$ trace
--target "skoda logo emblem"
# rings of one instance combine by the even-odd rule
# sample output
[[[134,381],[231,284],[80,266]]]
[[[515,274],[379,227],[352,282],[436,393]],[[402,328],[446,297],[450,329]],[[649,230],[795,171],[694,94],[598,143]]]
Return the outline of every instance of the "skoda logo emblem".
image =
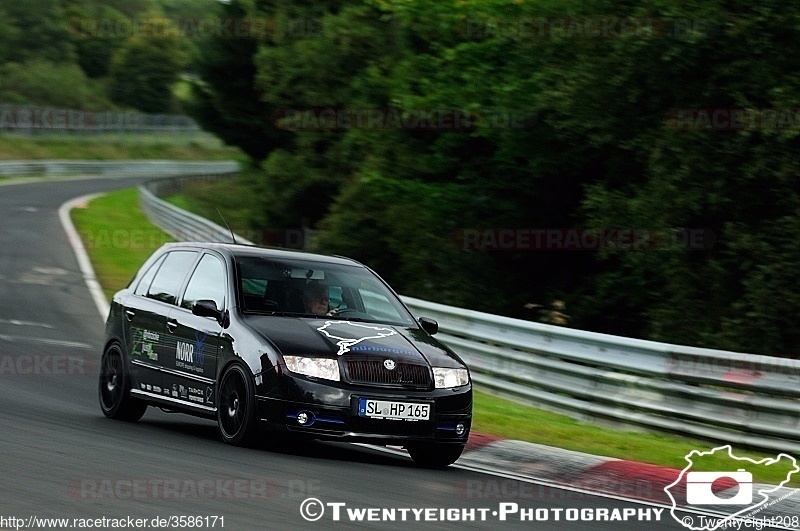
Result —
[[[396,363],[391,359],[387,359],[383,362],[384,366],[387,370],[394,370],[396,366]]]

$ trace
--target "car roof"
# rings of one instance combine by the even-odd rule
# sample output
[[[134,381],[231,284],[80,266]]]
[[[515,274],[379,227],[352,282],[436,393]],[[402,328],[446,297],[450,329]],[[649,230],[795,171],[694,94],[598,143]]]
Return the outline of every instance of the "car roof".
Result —
[[[297,250],[277,248],[266,248],[248,245],[208,242],[171,242],[164,244],[164,249],[209,249],[228,253],[235,257],[252,257],[279,258],[322,262],[326,263],[366,267],[358,261],[345,257],[333,255],[326,255]]]

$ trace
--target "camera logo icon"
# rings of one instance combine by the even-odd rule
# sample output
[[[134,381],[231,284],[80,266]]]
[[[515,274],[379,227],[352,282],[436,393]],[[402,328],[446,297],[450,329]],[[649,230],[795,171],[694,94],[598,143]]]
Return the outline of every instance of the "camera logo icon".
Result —
[[[695,505],[746,505],[752,502],[753,494],[752,474],[740,468],[737,472],[687,472],[686,477],[686,500],[688,504]],[[738,490],[734,496],[722,498],[717,495],[712,488],[717,481],[717,485],[734,487],[738,483]]]

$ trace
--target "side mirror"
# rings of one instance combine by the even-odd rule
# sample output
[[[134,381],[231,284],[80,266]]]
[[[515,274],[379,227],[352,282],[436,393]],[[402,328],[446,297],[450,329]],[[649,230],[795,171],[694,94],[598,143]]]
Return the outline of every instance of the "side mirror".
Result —
[[[219,322],[222,322],[223,316],[223,312],[217,308],[215,301],[206,299],[202,299],[195,302],[191,312],[195,315],[205,317],[211,317],[215,319]]]
[[[438,323],[433,319],[425,317],[419,317],[418,321],[423,330],[424,330],[431,335],[435,335],[438,331]]]

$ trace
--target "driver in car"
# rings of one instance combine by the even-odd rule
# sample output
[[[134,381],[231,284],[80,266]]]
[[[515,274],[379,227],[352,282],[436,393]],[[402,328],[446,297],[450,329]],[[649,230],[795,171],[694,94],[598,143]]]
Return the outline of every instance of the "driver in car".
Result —
[[[311,282],[305,286],[303,293],[303,300],[306,312],[315,315],[330,315],[329,310],[329,296],[328,287],[317,282]]]

